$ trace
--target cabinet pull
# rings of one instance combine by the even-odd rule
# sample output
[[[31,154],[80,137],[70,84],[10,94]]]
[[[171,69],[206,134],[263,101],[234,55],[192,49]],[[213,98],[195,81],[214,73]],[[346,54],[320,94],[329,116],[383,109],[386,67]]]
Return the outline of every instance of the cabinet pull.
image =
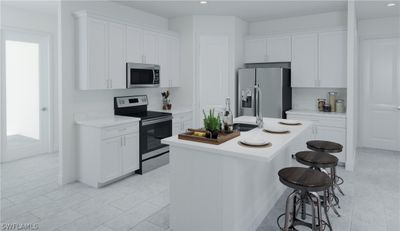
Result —
[[[110,79],[110,88],[112,88],[112,79]]]
[[[126,146],[126,136],[124,136],[124,146]]]
[[[121,137],[120,142],[120,146],[123,146],[123,137]]]

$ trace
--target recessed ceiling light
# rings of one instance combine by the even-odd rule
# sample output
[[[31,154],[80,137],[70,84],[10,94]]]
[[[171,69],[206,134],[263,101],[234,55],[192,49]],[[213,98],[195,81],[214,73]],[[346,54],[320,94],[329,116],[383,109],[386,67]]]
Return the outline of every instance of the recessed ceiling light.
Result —
[[[387,7],[392,7],[396,5],[395,3],[389,3],[388,2]]]
[[[207,4],[209,2],[205,1],[200,1],[200,4]]]

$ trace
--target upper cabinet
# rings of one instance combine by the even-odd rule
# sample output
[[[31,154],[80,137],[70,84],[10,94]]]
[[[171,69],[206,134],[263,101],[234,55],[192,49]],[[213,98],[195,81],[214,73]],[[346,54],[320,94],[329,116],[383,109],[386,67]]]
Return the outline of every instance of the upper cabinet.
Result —
[[[291,62],[291,36],[273,36],[275,37],[255,38],[249,38],[245,40],[245,63],[255,63],[276,62]]]
[[[347,33],[344,31],[337,31],[331,32],[319,33],[319,87],[340,88],[345,88],[347,85],[347,44]]]
[[[318,34],[303,34],[301,35],[296,35],[292,37],[292,52],[291,75],[291,83],[292,87],[312,87],[317,86],[318,68]]]
[[[292,78],[292,87],[310,87],[333,88],[346,88],[347,78],[346,80],[347,39],[345,31],[332,31],[330,32],[325,32],[296,35],[292,36],[292,61],[291,66]]]
[[[180,61],[180,41],[177,34],[170,32],[158,32],[122,23],[86,11],[76,12],[78,37],[78,49],[79,89],[83,90],[102,89],[122,89],[126,88],[126,63],[160,64],[160,75],[161,87],[179,87]]]

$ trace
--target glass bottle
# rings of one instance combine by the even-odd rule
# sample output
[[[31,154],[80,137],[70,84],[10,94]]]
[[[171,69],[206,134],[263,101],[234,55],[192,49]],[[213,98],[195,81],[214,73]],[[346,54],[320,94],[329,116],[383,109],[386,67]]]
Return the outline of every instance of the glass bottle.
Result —
[[[228,96],[226,99],[226,106],[223,117],[223,121],[224,127],[223,125],[224,132],[232,132],[233,130],[233,115],[230,106],[230,99]]]

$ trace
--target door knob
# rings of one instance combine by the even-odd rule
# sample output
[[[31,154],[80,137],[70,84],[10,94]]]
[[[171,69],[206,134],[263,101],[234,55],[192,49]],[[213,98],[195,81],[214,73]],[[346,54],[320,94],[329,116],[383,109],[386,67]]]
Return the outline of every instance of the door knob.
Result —
[[[42,106],[41,111],[47,111],[47,107],[43,107]]]

